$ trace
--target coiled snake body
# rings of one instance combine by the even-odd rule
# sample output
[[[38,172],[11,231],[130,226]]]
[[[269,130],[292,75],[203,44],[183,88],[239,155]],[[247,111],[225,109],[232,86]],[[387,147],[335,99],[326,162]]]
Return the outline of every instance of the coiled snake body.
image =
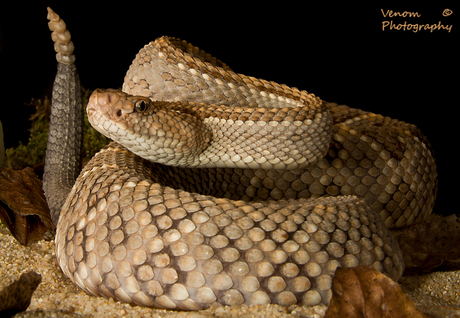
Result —
[[[415,126],[386,117],[336,104],[323,102],[312,94],[282,85],[234,73],[224,64],[190,44],[173,38],[162,37],[142,48],[126,75],[122,92],[113,90],[96,90],[91,97],[87,109],[89,120],[96,129],[116,141],[103,148],[83,169],[63,205],[57,226],[56,254],[63,272],[81,288],[92,295],[110,297],[129,303],[168,309],[197,310],[216,304],[326,304],[330,301],[332,278],[336,268],[370,265],[396,279],[402,275],[403,267],[401,251],[388,228],[403,227],[424,218],[430,213],[434,203],[437,177],[434,160],[427,141]]]

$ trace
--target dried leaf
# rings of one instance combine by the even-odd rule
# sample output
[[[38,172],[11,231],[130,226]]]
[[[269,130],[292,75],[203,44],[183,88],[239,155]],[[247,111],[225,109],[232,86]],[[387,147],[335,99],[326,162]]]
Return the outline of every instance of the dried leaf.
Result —
[[[355,268],[338,268],[333,281],[332,290],[333,295],[329,306],[326,313],[325,318],[345,317],[352,318],[382,318],[386,317],[390,318],[426,318],[431,317],[417,310],[415,305],[403,292],[397,283],[379,272],[368,266],[360,266]]]
[[[460,269],[460,219],[455,215],[444,217],[432,214],[426,221],[414,224],[410,227],[394,232],[397,239],[403,252],[405,267],[406,265],[405,275],[418,274],[435,270],[447,270],[451,271]]]
[[[33,293],[41,281],[41,275],[38,274],[32,271],[25,273],[23,273],[19,279],[8,286],[4,288],[0,291],[0,317],[7,317],[12,316],[19,312],[26,310],[30,304]]]
[[[0,218],[17,240],[24,245],[29,241],[35,241],[43,238],[44,233],[54,229],[50,216],[49,210],[42,188],[42,183],[35,174],[32,168],[26,168],[22,170],[15,170],[8,168],[4,168],[0,170]]]
[[[454,305],[449,306],[431,305],[426,305],[424,306],[418,306],[417,308],[421,309],[426,313],[431,315],[435,318],[449,318],[460,317],[460,308]]]

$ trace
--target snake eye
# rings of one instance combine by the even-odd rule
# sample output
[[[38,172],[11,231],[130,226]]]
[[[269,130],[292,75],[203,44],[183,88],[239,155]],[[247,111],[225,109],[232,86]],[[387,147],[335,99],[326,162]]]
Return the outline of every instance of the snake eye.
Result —
[[[143,100],[140,100],[135,103],[135,108],[137,112],[145,112],[143,111],[147,110],[149,104],[147,104],[149,103]]]

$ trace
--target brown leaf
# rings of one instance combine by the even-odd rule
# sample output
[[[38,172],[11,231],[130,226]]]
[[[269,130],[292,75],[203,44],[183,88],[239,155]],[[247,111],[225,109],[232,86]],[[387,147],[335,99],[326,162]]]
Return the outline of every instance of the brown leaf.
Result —
[[[0,292],[0,317],[7,317],[12,316],[17,313],[26,310],[30,304],[32,295],[41,281],[41,275],[38,274],[32,271],[25,273],[23,273],[19,279],[8,286],[4,288]]]
[[[434,269],[439,270],[450,271],[460,269],[460,219],[455,215],[444,217],[432,214],[427,220],[415,224],[407,228],[393,232],[400,245],[403,252],[405,267],[406,265],[405,275],[416,274],[433,271]]]
[[[390,318],[426,318],[431,317],[417,310],[415,305],[403,292],[397,283],[379,272],[368,266],[360,266],[355,268],[338,268],[333,281],[332,290],[333,295],[329,306],[326,313],[325,318],[347,317],[348,318],[382,318],[386,317]]]
[[[0,218],[6,225],[12,234],[20,243],[24,245],[29,241],[35,241],[43,238],[43,234],[50,230],[54,229],[50,216],[49,210],[42,188],[42,183],[35,174],[32,168],[26,168],[22,170],[15,170],[8,168],[2,168],[0,171]]]

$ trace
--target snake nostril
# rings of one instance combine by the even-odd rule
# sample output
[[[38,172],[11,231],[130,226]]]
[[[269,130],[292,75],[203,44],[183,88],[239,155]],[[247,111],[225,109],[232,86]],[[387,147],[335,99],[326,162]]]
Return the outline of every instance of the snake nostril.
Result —
[[[118,109],[115,114],[116,114],[117,117],[121,117],[123,115],[123,111],[120,109]]]

